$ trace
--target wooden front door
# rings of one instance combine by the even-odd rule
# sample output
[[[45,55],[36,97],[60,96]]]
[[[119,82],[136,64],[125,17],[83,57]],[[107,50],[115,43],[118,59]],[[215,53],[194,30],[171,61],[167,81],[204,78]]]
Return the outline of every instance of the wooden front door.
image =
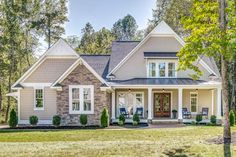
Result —
[[[170,113],[171,99],[171,94],[169,93],[154,93],[154,117],[170,117]]]

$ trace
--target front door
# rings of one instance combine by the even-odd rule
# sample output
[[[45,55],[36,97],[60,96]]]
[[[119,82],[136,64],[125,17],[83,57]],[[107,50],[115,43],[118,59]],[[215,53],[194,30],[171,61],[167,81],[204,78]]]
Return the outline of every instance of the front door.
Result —
[[[170,109],[171,101],[169,100],[171,100],[170,96],[171,97],[170,93],[154,93],[154,117],[170,117]]]

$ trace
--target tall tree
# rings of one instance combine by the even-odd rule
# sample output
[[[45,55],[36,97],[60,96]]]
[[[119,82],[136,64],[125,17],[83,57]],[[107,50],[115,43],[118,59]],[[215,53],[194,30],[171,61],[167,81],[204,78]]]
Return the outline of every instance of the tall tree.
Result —
[[[59,39],[61,35],[65,33],[64,26],[65,22],[68,21],[67,14],[67,8],[66,3],[67,5],[67,0],[42,0],[40,4],[40,12],[37,19],[34,22],[33,28],[34,27],[41,31],[42,35],[46,36],[45,37],[45,40],[48,44],[48,48],[50,47],[52,43]]]
[[[95,31],[90,23],[87,23],[85,27],[85,28],[82,29],[83,37],[82,35],[81,41],[77,49],[76,49],[79,53],[86,54],[109,54],[111,51],[111,44],[114,39],[114,35],[111,32],[111,31],[105,28],[103,28],[100,30],[96,32]]]
[[[80,43],[79,37],[75,35],[71,35],[73,36],[67,36],[65,39],[72,48],[76,48]]]
[[[86,23],[85,27],[82,30],[82,34],[83,34],[79,45],[77,51],[79,51],[81,53],[90,53],[94,52],[95,43],[95,39],[94,35],[95,31],[93,27],[90,23]]]
[[[135,19],[134,18],[134,17],[128,14],[127,16],[126,16],[122,19],[120,19],[113,25],[112,32],[114,34],[116,38],[116,40],[121,40],[125,41],[129,40],[133,40],[135,36],[138,26]]]
[[[190,8],[191,10],[193,0],[157,0],[156,3],[156,7],[153,11],[152,19],[150,21],[149,19],[149,24],[147,28],[146,33],[147,34],[156,26],[163,20],[169,24],[174,31],[178,34],[183,37],[187,36],[190,33],[183,30],[183,27],[180,21],[181,18],[185,16],[189,16],[190,14]]]
[[[187,31],[191,32],[189,37],[186,38],[186,45],[181,50],[178,54],[180,58],[179,69],[186,70],[186,68],[190,68],[196,72],[195,76],[197,77],[203,73],[193,63],[196,61],[203,55],[204,55],[216,58],[221,61],[221,67],[222,89],[222,93],[224,113],[224,142],[229,143],[231,138],[230,129],[229,119],[229,115],[228,88],[228,77],[227,64],[232,61],[232,59],[235,55],[236,50],[235,35],[236,34],[235,27],[230,27],[230,25],[233,26],[233,24],[227,25],[226,19],[226,9],[225,0],[207,0],[193,0],[193,6],[191,10],[191,15],[183,18],[181,22],[186,30]],[[228,19],[236,19],[229,13],[227,13]],[[235,24],[235,20],[230,22]]]

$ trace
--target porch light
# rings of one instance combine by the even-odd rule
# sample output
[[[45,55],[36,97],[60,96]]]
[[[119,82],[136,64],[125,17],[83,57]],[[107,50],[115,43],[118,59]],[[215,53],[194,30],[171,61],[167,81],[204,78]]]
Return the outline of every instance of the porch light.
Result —
[[[198,89],[196,89],[196,92],[198,92]]]
[[[165,89],[162,89],[162,92],[165,92]]]
[[[128,93],[131,93],[131,89],[127,90],[130,92]]]

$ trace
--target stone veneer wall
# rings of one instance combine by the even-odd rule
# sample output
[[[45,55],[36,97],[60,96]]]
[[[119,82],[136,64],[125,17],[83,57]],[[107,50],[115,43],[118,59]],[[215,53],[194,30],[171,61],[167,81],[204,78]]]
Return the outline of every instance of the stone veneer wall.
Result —
[[[109,93],[101,91],[100,88],[102,84],[84,65],[78,65],[75,70],[71,72],[63,82],[61,83],[62,87],[62,91],[57,91],[57,113],[61,116],[62,120],[62,125],[80,125],[79,119],[80,115],[78,114],[69,114],[69,85],[94,85],[94,114],[89,114],[88,117],[88,125],[100,125],[100,119],[101,113],[105,106],[108,110],[110,115],[111,94]]]

